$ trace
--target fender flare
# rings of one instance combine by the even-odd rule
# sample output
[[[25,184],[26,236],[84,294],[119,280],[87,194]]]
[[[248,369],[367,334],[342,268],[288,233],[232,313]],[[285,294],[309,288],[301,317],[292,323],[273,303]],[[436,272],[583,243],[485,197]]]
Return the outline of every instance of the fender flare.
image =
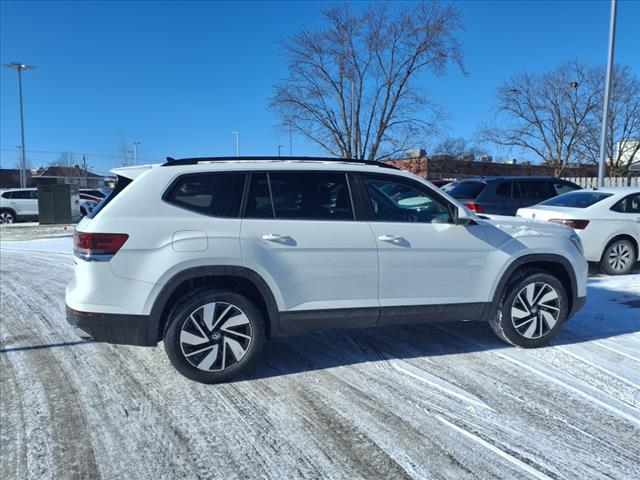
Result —
[[[496,311],[500,302],[505,286],[513,274],[518,268],[531,264],[543,262],[557,264],[563,268],[569,279],[570,285],[570,290],[569,295],[571,303],[570,311],[567,319],[571,317],[575,312],[579,302],[577,298],[577,281],[575,272],[571,263],[567,258],[557,254],[528,254],[517,258],[505,269],[494,291],[493,298],[484,314],[484,320],[488,320],[489,316]]]
[[[266,306],[267,311],[266,326],[273,337],[280,329],[279,311],[273,293],[263,278],[257,273],[249,268],[238,266],[199,266],[186,269],[177,273],[165,283],[156,298],[151,309],[148,334],[154,337],[158,342],[162,339],[164,324],[162,316],[171,296],[182,283],[189,280],[202,277],[234,277],[248,281],[254,286],[261,296]]]

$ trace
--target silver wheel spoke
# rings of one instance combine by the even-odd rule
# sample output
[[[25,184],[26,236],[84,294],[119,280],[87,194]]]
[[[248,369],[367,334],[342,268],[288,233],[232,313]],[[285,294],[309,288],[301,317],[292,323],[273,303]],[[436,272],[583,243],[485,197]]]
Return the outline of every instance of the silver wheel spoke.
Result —
[[[550,330],[554,327],[556,323],[556,319],[554,318],[552,314],[546,311],[542,310],[541,313],[541,317],[544,321]]]
[[[531,338],[534,334],[538,325],[538,320],[537,316],[532,318],[532,322],[523,334],[526,338]]]
[[[228,307],[223,310],[223,311],[218,317],[215,323],[214,325],[213,323],[212,329],[216,328],[220,322],[233,307],[234,309],[234,306],[232,305],[228,305]]]
[[[202,307],[202,314],[203,320],[208,330],[211,331],[213,327],[216,303],[210,303]]]
[[[188,357],[202,353],[214,347],[213,345],[210,345],[201,349],[197,350],[185,355],[185,357]]]
[[[242,347],[238,341],[225,337],[224,342],[227,346],[228,345],[236,360],[238,361],[243,357],[246,352]]]
[[[180,341],[189,345],[199,345],[208,341],[208,338],[205,336],[201,337],[193,334],[189,332],[182,330],[180,336]]]
[[[533,316],[519,324],[514,324],[515,328],[518,329],[522,328],[524,326],[535,319],[535,316]]]
[[[219,345],[214,345],[212,351],[203,358],[197,366],[199,369],[206,370],[210,370],[211,367],[215,362],[218,356]]]

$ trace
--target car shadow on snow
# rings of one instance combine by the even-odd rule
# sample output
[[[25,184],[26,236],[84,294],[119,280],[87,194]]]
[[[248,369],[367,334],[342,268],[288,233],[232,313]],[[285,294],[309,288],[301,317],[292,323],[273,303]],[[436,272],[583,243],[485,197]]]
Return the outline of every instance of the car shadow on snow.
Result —
[[[313,332],[296,336],[276,338],[266,344],[262,356],[257,365],[251,372],[238,378],[237,381],[272,377],[386,360],[423,358],[517,348],[506,344],[497,338],[488,323],[478,322],[449,322],[432,324],[404,326],[394,326],[355,330],[339,330],[324,332]],[[640,292],[622,292],[600,287],[597,278],[590,283],[587,303],[563,328],[557,337],[551,342],[550,347],[590,342],[595,340],[610,339],[632,333],[640,332]]]

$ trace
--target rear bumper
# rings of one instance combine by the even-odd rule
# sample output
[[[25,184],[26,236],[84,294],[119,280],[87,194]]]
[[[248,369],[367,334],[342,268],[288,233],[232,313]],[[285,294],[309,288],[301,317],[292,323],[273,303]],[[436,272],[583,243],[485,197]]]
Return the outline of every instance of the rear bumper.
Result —
[[[107,343],[142,346],[153,346],[157,345],[155,328],[147,315],[130,315],[83,312],[75,310],[67,306],[67,321],[71,326],[73,330],[79,337]]]

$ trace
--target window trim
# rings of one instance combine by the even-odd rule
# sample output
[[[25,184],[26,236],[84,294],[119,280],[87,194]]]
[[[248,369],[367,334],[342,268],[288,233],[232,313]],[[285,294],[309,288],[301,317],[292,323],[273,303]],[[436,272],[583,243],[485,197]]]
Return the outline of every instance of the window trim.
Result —
[[[452,203],[438,192],[426,185],[413,179],[398,175],[374,172],[353,172],[359,185],[360,194],[359,199],[362,203],[363,211],[365,214],[363,221],[379,223],[393,223],[423,225],[432,225],[432,222],[408,222],[384,220],[375,219],[373,215],[373,211],[371,207],[370,198],[365,183],[365,177],[375,177],[393,181],[405,182],[418,190],[425,189],[446,207],[450,216],[450,221],[443,224],[455,225],[456,214],[458,207]]]
[[[246,186],[246,179],[248,176],[248,172],[241,170],[232,170],[230,171],[207,171],[184,173],[177,175],[164,190],[161,196],[161,200],[167,205],[187,211],[196,214],[205,216],[211,218],[232,220],[230,219],[242,219],[242,202],[245,194]],[[240,208],[237,215],[231,217],[214,215],[179,204],[169,201],[168,197],[178,182],[187,177],[205,175],[218,175],[220,174],[232,174],[243,175],[245,178],[243,184],[243,191],[240,200]]]
[[[255,218],[246,216],[246,204],[241,211],[241,218],[248,220],[294,221],[315,222],[355,222],[360,221],[356,212],[356,205],[349,176],[351,172],[343,170],[297,170],[255,170],[246,172],[252,177],[255,174],[266,173],[273,216],[270,218]],[[339,174],[344,176],[351,204],[352,215],[352,219],[323,219],[301,218],[281,218],[277,217],[275,209],[275,203],[273,200],[273,193],[271,183],[271,174],[280,174],[278,173],[289,174],[297,174],[304,173],[317,174],[321,173],[328,174]],[[246,196],[248,201],[250,182],[246,188]]]

